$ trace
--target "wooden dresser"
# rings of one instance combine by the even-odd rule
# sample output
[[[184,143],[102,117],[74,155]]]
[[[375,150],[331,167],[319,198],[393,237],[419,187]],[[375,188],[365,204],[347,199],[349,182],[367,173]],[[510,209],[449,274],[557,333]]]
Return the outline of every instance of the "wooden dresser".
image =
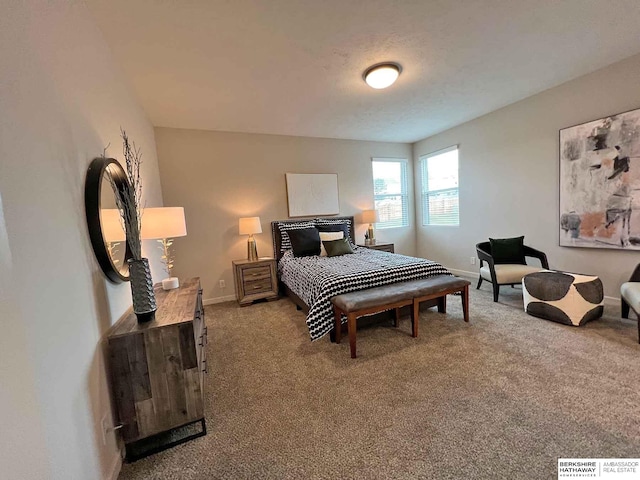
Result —
[[[132,312],[125,314],[108,332],[108,360],[116,411],[116,420],[127,449],[127,460],[133,460],[206,434],[203,394],[207,369],[206,351],[207,333],[199,278],[181,279],[180,288],[164,291],[159,283],[154,286],[157,304],[155,319],[146,323],[139,323]],[[179,433],[173,429],[189,426],[187,435],[175,440]],[[194,433],[193,428],[199,422],[201,428]],[[167,433],[167,441],[163,443],[163,433]]]

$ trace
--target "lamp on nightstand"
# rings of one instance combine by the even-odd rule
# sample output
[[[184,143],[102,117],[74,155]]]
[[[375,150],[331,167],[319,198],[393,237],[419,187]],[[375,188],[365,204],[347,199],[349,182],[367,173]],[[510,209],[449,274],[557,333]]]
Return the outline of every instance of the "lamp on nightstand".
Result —
[[[247,217],[239,219],[239,235],[249,235],[247,247],[248,251],[248,260],[253,261],[257,261],[258,257],[256,245],[253,235],[256,234],[262,233],[261,225],[259,217]]]
[[[163,253],[161,258],[164,264],[168,277],[162,281],[162,286],[165,291],[179,287],[179,278],[170,276],[172,271],[174,258],[170,253],[169,247],[173,244],[173,238],[184,236],[187,234],[183,207],[159,207],[157,208],[144,208],[142,219],[141,239],[156,239],[160,243],[160,247]]]
[[[374,229],[373,224],[379,221],[379,214],[378,210],[366,210],[362,212],[362,223],[369,223],[368,232],[367,231],[368,240],[369,244],[373,245],[375,244]]]

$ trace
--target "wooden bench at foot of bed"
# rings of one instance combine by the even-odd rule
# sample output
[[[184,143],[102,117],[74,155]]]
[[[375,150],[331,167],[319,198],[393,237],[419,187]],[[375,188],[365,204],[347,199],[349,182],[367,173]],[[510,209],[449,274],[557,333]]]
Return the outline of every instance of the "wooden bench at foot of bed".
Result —
[[[455,276],[440,275],[432,277],[390,284],[363,290],[346,293],[332,297],[331,301],[333,305],[335,321],[335,342],[340,344],[341,336],[342,314],[347,316],[348,333],[350,344],[351,358],[356,358],[356,319],[360,316],[382,312],[388,310],[395,310],[396,327],[398,324],[400,307],[411,305],[412,337],[418,337],[419,306],[421,302],[438,298],[438,312],[446,313],[446,295],[458,292],[462,292],[462,302],[464,321],[469,322],[468,310],[469,306],[469,288],[470,282]]]

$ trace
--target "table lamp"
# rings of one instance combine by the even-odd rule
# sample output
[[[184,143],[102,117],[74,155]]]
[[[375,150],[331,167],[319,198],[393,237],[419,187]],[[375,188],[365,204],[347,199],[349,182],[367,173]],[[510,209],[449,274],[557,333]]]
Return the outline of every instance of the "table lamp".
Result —
[[[258,261],[258,256],[255,240],[252,235],[262,233],[261,225],[259,217],[246,217],[239,219],[239,235],[249,235],[247,248],[248,253],[247,256],[249,261]]]
[[[100,209],[100,224],[104,241],[106,244],[109,255],[114,265],[119,266],[120,261],[116,255],[118,251],[117,248],[120,243],[126,241],[126,236],[120,214],[119,209]]]
[[[162,282],[162,286],[165,291],[179,287],[179,278],[170,276],[174,263],[174,259],[169,248],[173,243],[173,239],[177,237],[186,236],[187,232],[183,207],[158,207],[156,208],[145,208],[143,212],[142,218],[141,239],[155,239],[159,242],[162,253],[161,259],[165,266],[165,270],[168,276]]]
[[[379,214],[378,210],[372,209],[374,210],[366,210],[362,212],[362,223],[369,223],[367,234],[370,245],[375,245],[374,228],[373,224],[379,221]]]

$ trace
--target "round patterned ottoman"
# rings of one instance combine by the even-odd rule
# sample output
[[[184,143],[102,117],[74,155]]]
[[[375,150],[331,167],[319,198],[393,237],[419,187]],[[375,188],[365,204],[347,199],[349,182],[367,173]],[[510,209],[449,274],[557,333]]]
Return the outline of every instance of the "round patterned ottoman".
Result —
[[[596,276],[592,276],[554,271],[542,271],[526,275],[522,281],[524,305],[525,312],[531,315],[569,325],[579,326],[589,321],[600,318],[603,313],[603,302],[604,298],[602,281]]]

